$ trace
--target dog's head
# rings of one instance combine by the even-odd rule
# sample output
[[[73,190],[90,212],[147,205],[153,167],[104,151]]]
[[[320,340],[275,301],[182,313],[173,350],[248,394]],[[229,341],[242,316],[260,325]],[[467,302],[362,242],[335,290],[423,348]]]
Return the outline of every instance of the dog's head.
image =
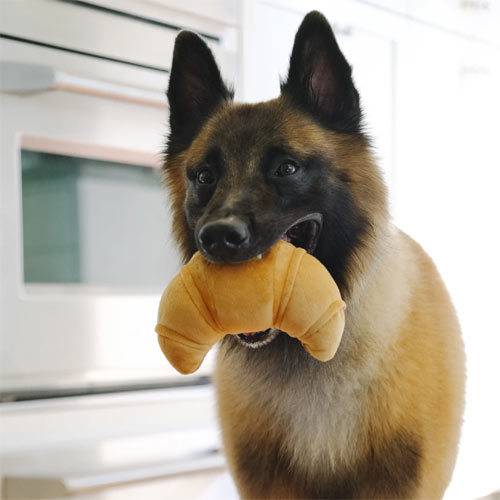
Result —
[[[319,12],[312,12],[305,17],[296,35],[287,78],[281,85],[281,94],[277,99],[257,104],[234,104],[232,91],[225,85],[211,51],[199,36],[191,32],[180,32],[176,41],[168,91],[170,110],[170,129],[165,167],[167,184],[171,192],[175,234],[187,259],[198,249],[207,258],[214,261],[237,262],[257,257],[282,238],[313,253],[329,270],[345,295],[348,288],[347,272],[355,252],[363,247],[376,218],[385,213],[385,191],[379,176],[372,164],[368,140],[362,132],[359,96],[351,77],[351,68],[339,48],[329,24]]]

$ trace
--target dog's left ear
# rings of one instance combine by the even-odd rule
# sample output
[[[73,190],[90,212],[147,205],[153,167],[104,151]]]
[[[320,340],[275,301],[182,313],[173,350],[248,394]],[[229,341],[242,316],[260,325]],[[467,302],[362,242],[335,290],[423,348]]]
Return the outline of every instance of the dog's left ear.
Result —
[[[361,115],[359,96],[351,77],[351,67],[340,50],[332,30],[326,18],[320,12],[314,11],[306,15],[297,32],[292,52],[287,80],[281,84],[282,94],[290,97],[298,106],[318,119],[326,126],[336,131],[345,132],[356,132],[360,130]]]
[[[211,51],[204,41],[195,33],[188,31],[182,31],[176,38],[168,90],[167,94],[170,110],[170,131],[166,154],[175,154],[189,147],[191,143],[205,122],[224,101],[232,99],[233,94],[224,84],[217,64]]]

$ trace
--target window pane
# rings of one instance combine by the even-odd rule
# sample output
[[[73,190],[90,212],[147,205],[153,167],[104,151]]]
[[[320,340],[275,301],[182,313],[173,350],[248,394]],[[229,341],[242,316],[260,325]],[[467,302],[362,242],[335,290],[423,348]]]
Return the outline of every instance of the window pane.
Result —
[[[169,225],[164,192],[161,186],[160,173],[154,168],[23,150],[22,155],[23,230],[24,238],[24,279],[26,283],[78,283],[96,285],[142,286],[165,286],[169,268],[176,265],[175,257],[168,251],[167,238]]]

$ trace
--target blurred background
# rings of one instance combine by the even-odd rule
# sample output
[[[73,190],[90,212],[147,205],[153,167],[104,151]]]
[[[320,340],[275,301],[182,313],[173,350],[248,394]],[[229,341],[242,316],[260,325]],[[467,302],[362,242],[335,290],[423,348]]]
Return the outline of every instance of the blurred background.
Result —
[[[435,260],[452,295],[462,325],[468,361],[467,402],[459,458],[447,499],[475,499],[500,490],[500,329],[498,320],[500,271],[499,119],[500,113],[500,2],[493,0],[111,0],[0,0],[0,332],[0,470],[3,498],[131,499],[146,495],[150,498],[237,499],[221,453],[210,377],[213,353],[196,374],[182,378],[169,366],[158,347],[154,328],[160,293],[181,265],[170,235],[170,216],[159,170],[169,117],[165,97],[175,36],[182,27],[199,32],[213,50],[226,80],[235,84],[237,101],[255,102],[278,96],[280,75],[285,76],[296,28],[307,11],[320,9],[333,24],[340,46],[353,67],[354,78],[362,97],[368,127],[390,191],[394,222],[420,242]]]

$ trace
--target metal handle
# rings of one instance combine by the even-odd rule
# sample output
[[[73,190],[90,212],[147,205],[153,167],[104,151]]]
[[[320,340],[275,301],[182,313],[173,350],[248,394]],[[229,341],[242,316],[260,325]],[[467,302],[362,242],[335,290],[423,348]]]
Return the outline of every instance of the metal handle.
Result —
[[[25,93],[52,90],[61,90],[83,94],[109,98],[150,106],[163,108],[167,107],[166,97],[162,93],[119,84],[73,76],[44,65],[11,61],[0,61],[0,88],[1,92],[18,93]]]

